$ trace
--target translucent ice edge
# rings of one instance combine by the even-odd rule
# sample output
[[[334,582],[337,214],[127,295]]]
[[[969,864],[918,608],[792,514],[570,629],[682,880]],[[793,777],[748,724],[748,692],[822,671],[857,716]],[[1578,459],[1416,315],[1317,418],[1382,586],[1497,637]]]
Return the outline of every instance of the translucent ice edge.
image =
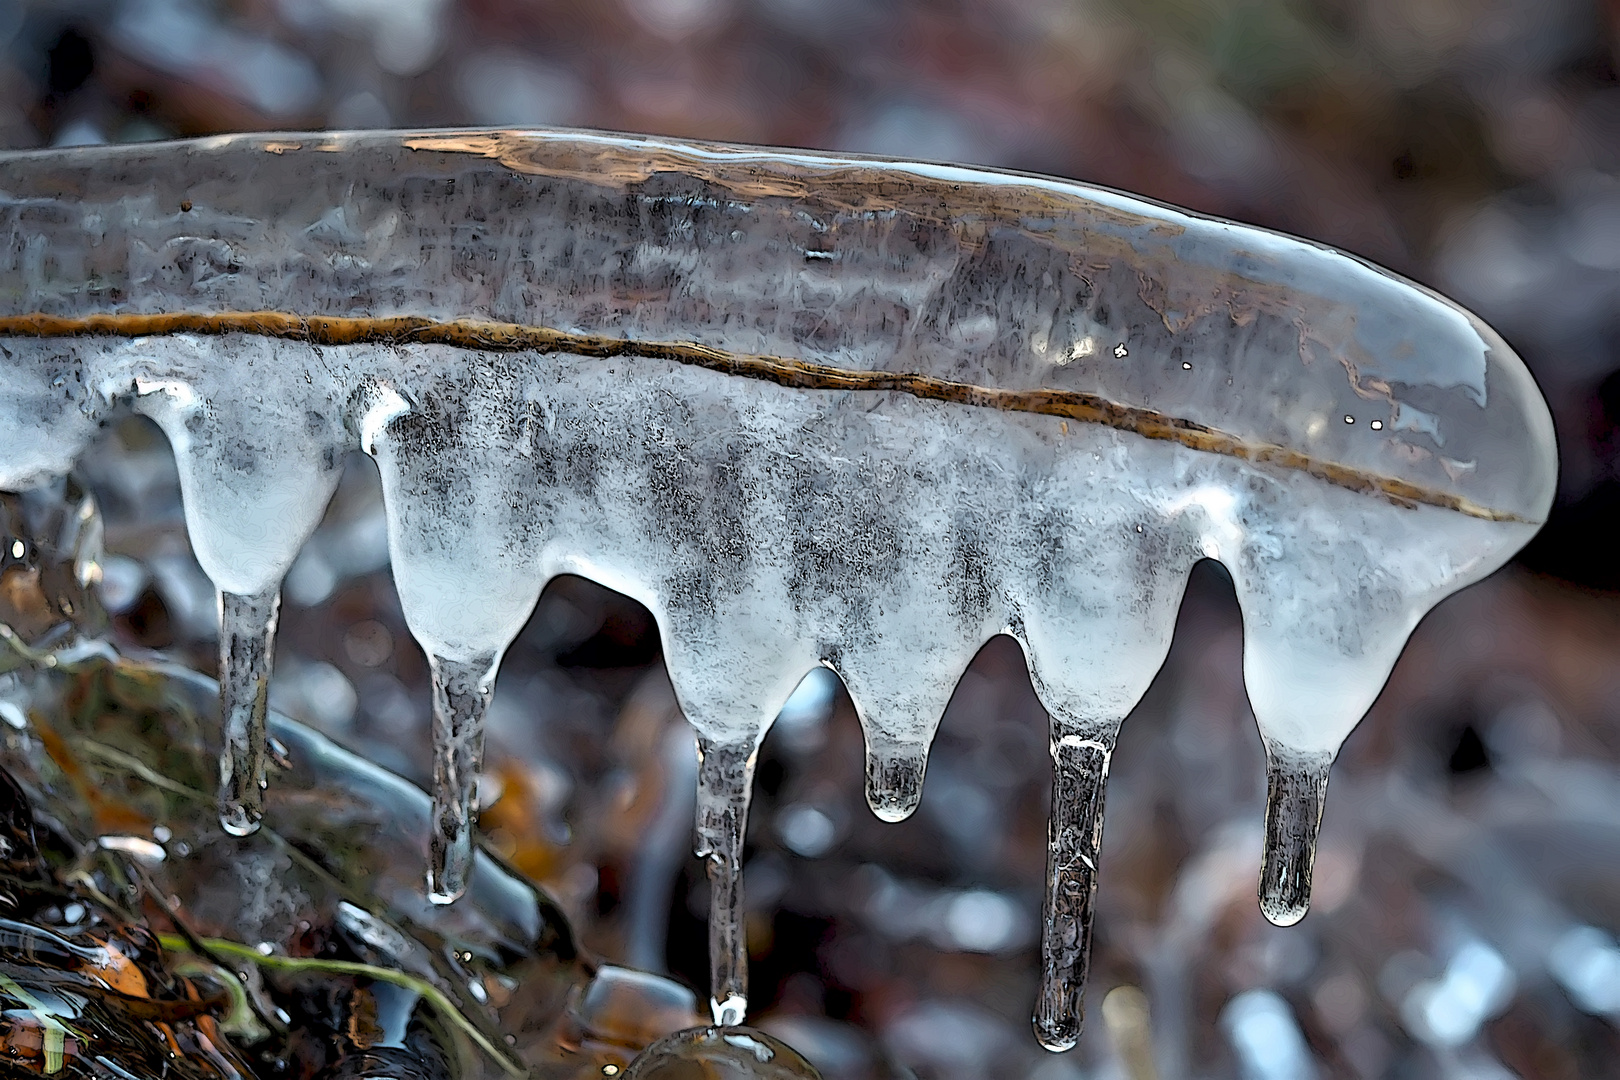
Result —
[[[1550,418],[1521,363],[1486,326],[1427,291],[1319,247],[1068,183],[950,168],[566,132],[236,138],[153,148],[0,155],[0,216],[13,241],[0,255],[1,485],[13,487],[69,466],[102,416],[125,401],[157,421],[174,444],[194,549],[222,594],[222,820],[238,833],[255,827],[263,778],[264,706],[280,581],[321,517],[347,449],[359,445],[381,468],[394,574],[408,623],[432,660],[436,757],[429,897],[448,904],[468,887],[484,713],[497,664],[553,575],[579,573],[641,601],[656,615],[677,697],[699,735],[697,843],[714,886],[710,938],[715,1020],[739,1024],[747,1013],[739,873],[753,766],[764,733],[806,670],[823,663],[842,676],[867,734],[867,800],[888,821],[916,808],[933,733],[959,675],[989,636],[1018,639],[1052,723],[1053,807],[1036,1035],[1054,1050],[1079,1037],[1106,776],[1117,728],[1161,666],[1191,564],[1214,557],[1230,570],[1245,618],[1244,678],[1270,760],[1261,910],[1283,925],[1304,917],[1329,762],[1380,689],[1416,621],[1445,595],[1495,570],[1530,538],[1546,511],[1554,484]]]

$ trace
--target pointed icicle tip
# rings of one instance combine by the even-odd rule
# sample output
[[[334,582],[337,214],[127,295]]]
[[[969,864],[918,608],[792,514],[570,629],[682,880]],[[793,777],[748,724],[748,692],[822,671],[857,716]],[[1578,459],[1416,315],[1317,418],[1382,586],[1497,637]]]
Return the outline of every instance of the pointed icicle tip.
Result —
[[[1268,791],[1263,858],[1258,892],[1261,911],[1272,924],[1284,927],[1298,923],[1308,912],[1314,863],[1330,768],[1334,755],[1326,752],[1295,752],[1268,746]]]
[[[896,743],[876,748],[868,746],[866,764],[866,796],[868,804],[877,818],[890,823],[903,821],[914,813],[921,800],[928,759],[928,744]]]

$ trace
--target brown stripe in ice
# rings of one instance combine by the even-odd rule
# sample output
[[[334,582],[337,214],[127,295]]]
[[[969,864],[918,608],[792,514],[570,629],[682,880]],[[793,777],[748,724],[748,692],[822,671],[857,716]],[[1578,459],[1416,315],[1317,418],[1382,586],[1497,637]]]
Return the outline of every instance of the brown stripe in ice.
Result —
[[[301,316],[282,311],[214,313],[112,314],[66,317],[38,313],[0,317],[0,335],[46,338],[101,336],[132,338],[184,333],[208,335],[250,334],[331,346],[363,344],[435,344],[486,351],[563,353],[596,358],[627,357],[665,360],[805,390],[891,391],[923,399],[1059,417],[1177,443],[1193,449],[1300,472],[1345,489],[1380,496],[1402,506],[1431,505],[1485,520],[1523,522],[1519,515],[1482,506],[1460,496],[1319,458],[1279,445],[1245,440],[1225,431],[1150,409],[1124,405],[1087,392],[1049,389],[1010,390],[985,387],[918,374],[846,369],[778,356],[737,354],[693,342],[637,340],[569,332],[549,327],[462,319],[445,321],[412,316],[382,317]]]

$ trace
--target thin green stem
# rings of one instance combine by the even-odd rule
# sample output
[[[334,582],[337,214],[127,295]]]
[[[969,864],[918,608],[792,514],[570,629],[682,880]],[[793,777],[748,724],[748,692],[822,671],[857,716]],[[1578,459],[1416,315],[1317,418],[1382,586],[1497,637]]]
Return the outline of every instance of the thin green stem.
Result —
[[[447,1021],[459,1029],[501,1066],[504,1071],[515,1077],[528,1077],[528,1071],[495,1046],[456,1006],[443,992],[426,980],[401,971],[360,962],[264,954],[245,944],[221,938],[202,938],[197,942],[210,953],[248,961],[267,969],[284,972],[358,976],[392,984],[416,993],[441,1013]],[[192,952],[192,945],[182,935],[158,934],[158,940],[165,949],[180,952]]]

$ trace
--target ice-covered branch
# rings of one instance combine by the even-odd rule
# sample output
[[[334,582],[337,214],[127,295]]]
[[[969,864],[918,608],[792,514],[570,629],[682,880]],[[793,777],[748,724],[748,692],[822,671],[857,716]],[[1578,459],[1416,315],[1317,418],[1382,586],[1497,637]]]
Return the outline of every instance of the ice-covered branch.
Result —
[[[1493,331],[1448,301],[1337,251],[1068,182],[959,168],[569,131],[261,136],[0,155],[0,486],[15,487],[67,470],[103,415],[124,401],[157,420],[176,448],[194,549],[222,595],[227,742],[223,815],[234,829],[252,828],[262,770],[263,696],[279,582],[319,520],[349,447],[363,447],[381,467],[394,575],[407,618],[439,678],[433,896],[448,901],[465,885],[488,680],[551,576],[578,572],[645,602],[658,617],[672,681],[706,751],[698,827],[713,879],[717,1015],[740,1020],[747,997],[735,919],[752,750],[806,669],[826,663],[845,680],[868,737],[868,799],[889,820],[916,807],[933,732],[957,678],[985,639],[1004,631],[1020,641],[1053,724],[1054,804],[1040,1037],[1056,1050],[1077,1037],[1107,767],[1116,731],[1163,661],[1187,571],[1205,556],[1229,567],[1244,611],[1246,684],[1273,763],[1264,909],[1282,922],[1303,916],[1328,761],[1377,694],[1414,624],[1437,600],[1502,565],[1545,518],[1555,479],[1550,417],[1524,366]]]

